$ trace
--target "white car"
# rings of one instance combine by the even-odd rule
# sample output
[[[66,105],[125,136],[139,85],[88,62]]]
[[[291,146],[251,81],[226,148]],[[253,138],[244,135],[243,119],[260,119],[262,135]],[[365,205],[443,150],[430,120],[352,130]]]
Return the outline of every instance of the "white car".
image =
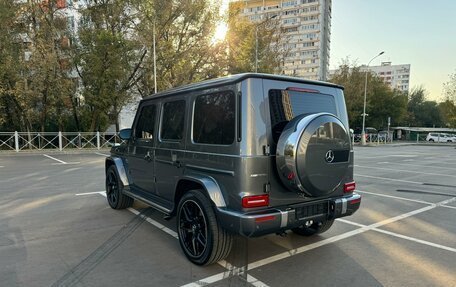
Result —
[[[446,136],[452,139],[452,142],[456,142],[456,134],[446,134]]]
[[[433,142],[455,142],[454,137],[444,133],[429,133],[426,138],[426,141]]]

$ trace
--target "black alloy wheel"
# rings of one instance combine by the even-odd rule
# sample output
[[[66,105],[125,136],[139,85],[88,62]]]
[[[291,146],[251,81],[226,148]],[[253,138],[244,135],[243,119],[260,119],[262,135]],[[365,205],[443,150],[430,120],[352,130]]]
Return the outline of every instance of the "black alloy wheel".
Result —
[[[127,196],[122,193],[122,189],[123,187],[120,181],[116,170],[114,164],[107,169],[106,175],[106,195],[109,205],[114,209],[124,209],[129,207],[133,204],[133,199]]]
[[[207,240],[208,234],[207,225],[206,221],[205,216],[200,206],[195,201],[191,200],[186,200],[181,206],[181,211],[179,214],[179,233],[185,248],[190,256],[194,258],[198,258],[202,256],[207,246]]]
[[[113,209],[117,205],[118,201],[118,198],[119,188],[116,176],[114,172],[111,171],[107,173],[106,180],[106,193],[108,202]]]
[[[199,265],[208,265],[224,259],[229,255],[232,245],[233,235],[228,232],[220,226],[215,212],[215,208],[212,202],[206,195],[205,190],[190,190],[183,195],[179,202],[177,212],[177,228],[180,246],[188,259],[193,263]]]

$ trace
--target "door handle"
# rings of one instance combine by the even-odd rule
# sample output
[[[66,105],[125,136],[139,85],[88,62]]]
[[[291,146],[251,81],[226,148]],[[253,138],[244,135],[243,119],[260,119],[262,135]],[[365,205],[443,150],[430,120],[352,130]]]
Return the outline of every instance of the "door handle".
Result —
[[[177,161],[173,161],[172,165],[178,167],[176,168],[180,168],[182,166],[181,162],[176,160]]]
[[[149,162],[153,159],[152,158],[149,151],[147,151],[146,155],[144,157],[145,160]]]

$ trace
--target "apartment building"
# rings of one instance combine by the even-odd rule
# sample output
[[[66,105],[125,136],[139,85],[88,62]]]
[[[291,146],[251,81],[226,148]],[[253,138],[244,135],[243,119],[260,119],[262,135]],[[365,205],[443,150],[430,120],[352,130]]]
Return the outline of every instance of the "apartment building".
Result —
[[[378,66],[370,66],[366,69],[366,66],[360,66],[360,71],[364,72],[368,69],[370,72],[375,74],[379,77],[388,85],[393,89],[395,89],[406,92],[409,92],[410,73],[410,69],[411,65],[409,64],[392,65],[392,62],[383,62]],[[337,73],[340,69],[331,69],[329,73],[330,78]]]
[[[287,42],[285,48],[288,52],[282,67],[283,73],[308,79],[317,80],[326,80],[329,72],[330,37],[331,19],[331,0],[294,0],[290,1],[280,0],[242,0],[237,2],[241,2],[243,6],[241,16],[258,23],[274,16],[279,19],[281,26],[287,37]]]
[[[392,65],[392,62],[382,62],[380,66],[369,66],[368,69],[379,77],[387,84],[393,89],[397,89],[405,92],[409,92],[410,70],[410,64]],[[362,72],[366,70],[365,67],[361,67]]]

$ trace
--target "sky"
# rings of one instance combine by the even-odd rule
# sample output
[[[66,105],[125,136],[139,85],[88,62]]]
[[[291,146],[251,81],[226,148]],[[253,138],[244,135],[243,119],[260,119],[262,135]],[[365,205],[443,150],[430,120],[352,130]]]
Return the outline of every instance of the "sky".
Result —
[[[380,0],[332,0],[332,19],[330,53],[330,68],[335,70],[346,57],[360,65],[365,64],[382,50],[386,53],[372,61],[371,65],[379,65],[383,62],[390,61],[394,64],[411,64],[410,89],[422,85],[428,92],[427,100],[443,100],[442,92],[443,84],[449,80],[449,74],[456,73],[456,0]]]

